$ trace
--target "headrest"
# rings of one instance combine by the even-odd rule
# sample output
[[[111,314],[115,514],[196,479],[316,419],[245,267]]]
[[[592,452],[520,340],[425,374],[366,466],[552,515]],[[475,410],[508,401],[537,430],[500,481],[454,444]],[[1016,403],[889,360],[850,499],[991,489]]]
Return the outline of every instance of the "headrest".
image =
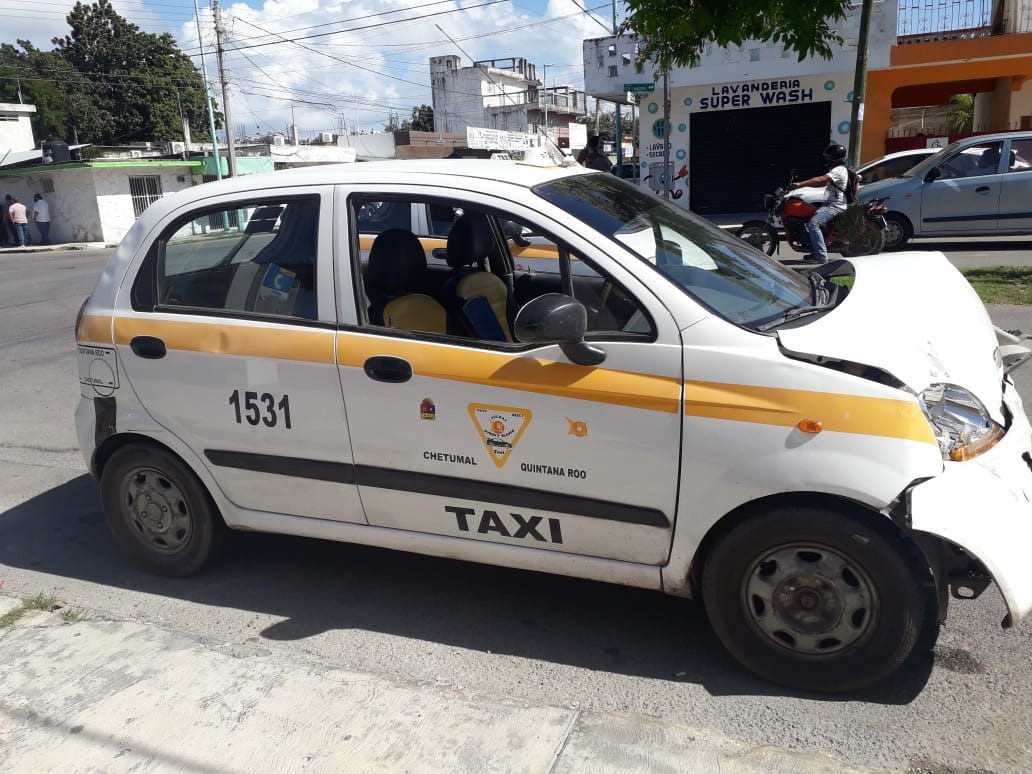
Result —
[[[447,239],[447,262],[450,267],[455,268],[480,263],[491,253],[493,246],[493,239],[490,226],[485,215],[473,212],[461,215],[453,224]]]
[[[366,291],[371,298],[397,295],[410,290],[421,291],[424,277],[427,271],[426,256],[420,240],[410,231],[402,229],[390,229],[379,234],[375,239],[370,249],[366,279]]]

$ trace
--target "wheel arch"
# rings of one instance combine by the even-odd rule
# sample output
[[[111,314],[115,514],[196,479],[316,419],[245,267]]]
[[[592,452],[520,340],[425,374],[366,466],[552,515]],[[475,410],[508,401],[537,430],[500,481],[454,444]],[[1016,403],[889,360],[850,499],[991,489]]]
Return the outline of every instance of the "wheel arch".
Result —
[[[702,584],[701,580],[706,561],[715,546],[732,530],[753,519],[761,518],[763,513],[793,507],[822,509],[850,516],[864,522],[884,537],[905,547],[908,560],[926,574],[925,583],[934,583],[932,564],[924,548],[891,518],[857,501],[834,494],[807,492],[787,492],[769,495],[743,504],[730,511],[713,524],[702,538],[689,566],[688,583],[692,597],[699,598]]]

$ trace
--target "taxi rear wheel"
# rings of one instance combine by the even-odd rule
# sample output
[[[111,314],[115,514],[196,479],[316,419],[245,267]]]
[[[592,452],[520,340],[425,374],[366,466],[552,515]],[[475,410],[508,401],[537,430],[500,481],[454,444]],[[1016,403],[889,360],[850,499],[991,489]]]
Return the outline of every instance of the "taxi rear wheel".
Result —
[[[922,637],[933,600],[922,581],[918,561],[904,542],[855,518],[820,509],[792,508],[768,513],[737,526],[716,545],[704,565],[702,596],[712,626],[726,648],[745,666],[768,681],[803,690],[832,693],[858,690],[882,679],[902,665],[927,639]]]
[[[134,564],[144,570],[167,576],[186,576],[198,571],[209,558],[224,528],[223,523],[211,498],[194,473],[174,455],[160,448],[134,443],[117,450],[104,467],[101,478],[102,497],[107,525],[118,548]]]

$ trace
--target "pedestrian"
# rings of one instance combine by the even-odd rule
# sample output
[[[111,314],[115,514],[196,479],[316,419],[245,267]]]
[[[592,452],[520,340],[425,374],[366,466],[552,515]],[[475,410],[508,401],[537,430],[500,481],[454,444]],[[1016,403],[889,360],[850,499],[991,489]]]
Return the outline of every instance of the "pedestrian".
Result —
[[[30,244],[27,211],[25,205],[19,201],[16,197],[12,197],[12,202],[8,209],[11,222],[13,226],[18,246],[24,247]]]
[[[49,244],[50,214],[49,205],[47,201],[43,199],[41,194],[37,193],[34,195],[33,218],[40,235],[40,243],[45,245]]]
[[[8,246],[14,246],[18,243],[10,217],[9,209],[13,201],[13,197],[9,194],[5,196],[2,206],[2,223],[0,223],[0,230],[2,230],[3,240],[4,244]]]
[[[601,171],[608,172],[612,172],[610,160],[601,151],[599,147],[600,138],[596,135],[592,135],[588,138],[587,145],[578,153],[577,161],[584,166]]]

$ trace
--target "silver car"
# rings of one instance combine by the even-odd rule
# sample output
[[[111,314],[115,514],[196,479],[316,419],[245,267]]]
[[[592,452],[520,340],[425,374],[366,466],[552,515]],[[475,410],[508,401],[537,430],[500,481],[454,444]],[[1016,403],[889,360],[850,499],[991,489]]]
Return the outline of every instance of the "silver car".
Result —
[[[890,197],[885,203],[888,208],[885,249],[899,249],[912,237],[966,236],[1032,234],[1032,130],[969,137],[955,142],[897,177],[863,185],[860,198]]]

